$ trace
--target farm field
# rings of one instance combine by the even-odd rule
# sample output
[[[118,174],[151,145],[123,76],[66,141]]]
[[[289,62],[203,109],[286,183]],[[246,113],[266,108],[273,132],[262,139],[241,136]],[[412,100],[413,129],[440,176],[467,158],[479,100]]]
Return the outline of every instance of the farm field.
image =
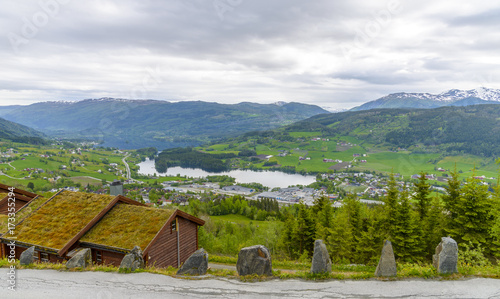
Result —
[[[259,160],[249,161],[245,159],[239,163],[231,162],[241,168],[269,169],[275,167],[292,167],[296,172],[325,173],[333,170],[338,162],[323,162],[323,158],[335,161],[340,161],[351,165],[350,170],[375,172],[386,174],[393,172],[398,173],[405,177],[424,172],[438,176],[445,176],[456,167],[462,178],[468,177],[473,174],[485,177],[487,182],[495,183],[498,175],[498,166],[493,158],[486,158],[470,155],[446,156],[440,153],[416,153],[403,149],[395,150],[368,143],[353,136],[344,136],[320,137],[320,132],[290,132],[289,136],[293,137],[286,140],[279,140],[272,138],[265,140],[261,138],[238,140],[209,146],[204,148],[209,153],[234,153],[246,149],[254,149],[257,155],[273,156],[266,160]]]

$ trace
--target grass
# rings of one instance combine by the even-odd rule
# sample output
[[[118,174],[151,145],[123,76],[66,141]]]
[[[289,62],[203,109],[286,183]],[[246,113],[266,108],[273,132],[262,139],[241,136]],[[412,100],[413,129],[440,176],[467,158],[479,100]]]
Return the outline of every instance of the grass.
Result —
[[[79,183],[83,186],[87,186],[88,184],[94,186],[102,186],[102,181],[98,179],[89,177],[81,176],[75,176],[77,177],[72,177],[70,178],[73,182],[78,183]]]
[[[332,273],[311,274],[309,269],[299,270],[273,270],[273,276],[269,277],[268,276],[250,275],[241,277],[237,275],[236,271],[224,269],[209,269],[206,274],[213,277],[220,277],[233,278],[248,282],[276,279],[300,279],[316,281],[339,280],[343,280],[347,279],[354,280],[368,279],[387,280],[398,280],[419,278],[441,280],[458,280],[473,277],[478,277],[500,279],[500,266],[476,266],[458,267],[459,273],[448,275],[441,275],[437,273],[433,266],[426,264],[422,265],[414,264],[398,264],[398,273],[396,277],[374,277],[375,267],[360,265],[332,265]],[[114,273],[125,272],[119,271],[118,267],[107,265],[93,265],[84,269],[78,268],[70,270],[66,269],[65,264],[39,263],[26,266],[21,266],[18,260],[11,264],[6,257],[0,260],[0,268],[10,267],[12,265],[19,269],[48,269],[72,272],[89,271],[110,272]],[[181,278],[175,274],[178,269],[173,267],[163,268],[158,268],[153,266],[149,266],[145,268],[136,270],[135,273],[144,272],[171,276]],[[214,262],[214,256],[209,256],[210,262]],[[273,268],[278,267],[273,260]],[[191,276],[185,276],[184,278],[188,278]]]
[[[230,215],[215,216],[211,216],[209,217],[213,220],[221,220],[239,224],[247,224],[247,225],[251,223],[257,227],[264,229],[269,229],[267,228],[275,227],[278,223],[282,223],[279,221],[262,221],[252,220],[244,216],[236,214],[228,214]]]
[[[107,195],[101,195],[63,191],[24,221],[20,225],[16,226],[14,237],[19,241],[59,250],[93,219],[103,208],[109,204],[114,197]]]
[[[143,251],[174,212],[174,210],[161,209],[144,207],[125,204],[118,204],[109,212],[104,216],[102,220],[81,238],[81,242],[85,242],[127,249],[131,249],[138,244]]]

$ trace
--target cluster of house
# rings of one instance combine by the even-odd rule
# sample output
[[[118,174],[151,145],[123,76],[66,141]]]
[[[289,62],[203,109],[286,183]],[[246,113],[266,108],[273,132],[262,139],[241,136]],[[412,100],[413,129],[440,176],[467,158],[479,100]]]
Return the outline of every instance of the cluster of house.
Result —
[[[318,191],[312,188],[304,188],[302,189],[298,187],[291,187],[287,188],[282,188],[276,191],[268,191],[257,194],[251,198],[256,199],[268,199],[277,200],[278,202],[291,203],[296,203],[302,201],[307,204],[312,204],[314,198],[317,194]]]
[[[0,152],[0,157],[5,158],[11,158],[15,156],[18,152],[18,151],[11,148],[9,149],[8,149],[4,152]],[[3,163],[3,162],[4,161],[0,162]]]
[[[146,263],[158,267],[179,266],[193,253],[198,249],[198,227],[204,225],[204,221],[177,209],[164,209],[152,208],[121,195],[117,196],[67,191],[63,190],[48,199],[17,188],[14,190],[16,201],[16,224],[14,228],[0,228],[0,255],[4,257],[19,259],[22,252],[34,246],[34,260],[55,263],[64,263],[84,247],[91,250],[92,261],[96,264],[107,264],[119,266],[124,256],[137,246],[142,250],[143,258]],[[0,184],[0,194],[6,195],[0,201],[0,214],[7,214],[7,207],[9,186]]]

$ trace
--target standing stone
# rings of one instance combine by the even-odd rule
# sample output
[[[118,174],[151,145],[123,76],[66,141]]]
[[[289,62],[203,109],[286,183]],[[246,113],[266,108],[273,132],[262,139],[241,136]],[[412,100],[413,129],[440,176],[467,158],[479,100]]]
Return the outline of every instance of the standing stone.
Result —
[[[89,248],[84,248],[76,253],[73,257],[70,258],[66,264],[66,268],[70,269],[75,268],[85,268],[90,265],[91,265],[92,262],[91,251]]]
[[[442,237],[442,241],[440,243],[436,248],[435,253],[433,256],[433,264],[436,269],[438,273],[445,274],[458,273],[457,267],[458,259],[458,248],[457,244],[455,240],[449,237]]]
[[[186,274],[193,275],[205,275],[207,271],[208,267],[208,253],[202,248],[196,251],[187,259],[179,270],[178,269],[177,275],[182,275]]]
[[[327,273],[331,272],[332,265],[330,257],[325,244],[324,245],[323,240],[315,240],[314,246],[314,250],[312,262],[311,273],[322,273],[326,272]]]
[[[125,257],[123,258],[119,268],[122,269],[126,269],[131,271],[135,271],[135,270],[140,268],[144,268],[145,264],[144,260],[142,256],[142,252],[139,246],[135,246],[131,251],[129,254],[125,255]]]
[[[29,265],[33,263],[34,261],[34,257],[33,257],[35,249],[35,246],[31,246],[33,247],[30,247],[21,253],[20,258],[20,264],[23,265]]]
[[[385,240],[384,245],[382,249],[382,254],[375,272],[375,276],[385,276],[383,277],[396,276],[397,274],[397,268],[393,250],[392,244],[389,240]]]
[[[254,245],[246,248],[242,248],[239,253],[236,267],[238,272],[238,275],[242,276],[255,274],[259,275],[263,275],[272,276],[272,266],[270,253],[266,247],[262,245]]]

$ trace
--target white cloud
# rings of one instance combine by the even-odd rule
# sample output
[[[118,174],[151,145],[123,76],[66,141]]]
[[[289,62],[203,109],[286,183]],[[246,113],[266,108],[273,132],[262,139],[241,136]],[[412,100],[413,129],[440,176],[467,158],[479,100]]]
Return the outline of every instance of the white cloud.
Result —
[[[252,101],[264,103],[279,101],[300,101],[334,108],[351,107],[393,92],[440,92],[451,88],[500,87],[499,20],[500,5],[492,1],[404,1],[400,0],[356,1],[243,0],[239,1],[217,0],[213,1],[193,0],[155,1],[110,0],[80,1],[45,0],[40,1],[6,2],[0,15],[0,56],[0,105],[27,104],[44,100],[73,100],[106,96],[150,98],[176,100],[199,100],[229,103]],[[217,10],[213,3],[225,3],[224,10]],[[53,4],[42,7],[40,3]]]

